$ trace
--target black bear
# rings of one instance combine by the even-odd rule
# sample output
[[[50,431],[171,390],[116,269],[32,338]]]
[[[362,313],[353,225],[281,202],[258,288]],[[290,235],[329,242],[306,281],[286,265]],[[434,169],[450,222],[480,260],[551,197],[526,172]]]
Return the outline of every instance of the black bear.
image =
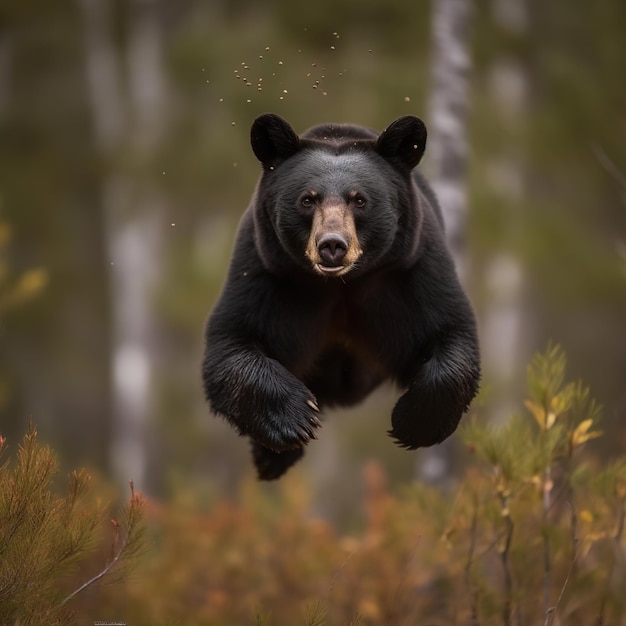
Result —
[[[299,137],[286,121],[274,113],[258,116],[251,127],[251,146],[264,169],[251,202],[241,221],[226,283],[207,324],[203,374],[204,390],[213,412],[226,418],[242,436],[249,436],[259,479],[277,479],[303,455],[303,449],[320,428],[319,411],[327,407],[356,405],[385,380],[394,382],[404,391],[392,412],[390,436],[402,447],[410,449],[437,444],[452,434],[477,391],[480,377],[479,349],[474,314],[457,278],[454,265],[445,244],[442,219],[435,195],[420,174],[413,171],[424,153],[427,133],[424,123],[415,116],[400,117],[380,134],[356,125],[318,125]]]

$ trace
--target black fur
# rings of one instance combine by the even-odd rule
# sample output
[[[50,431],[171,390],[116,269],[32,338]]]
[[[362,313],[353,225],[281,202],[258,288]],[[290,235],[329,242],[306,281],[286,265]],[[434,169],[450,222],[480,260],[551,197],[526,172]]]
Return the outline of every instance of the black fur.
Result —
[[[281,117],[269,113],[255,120],[251,132],[252,147],[264,170],[251,203],[242,219],[226,283],[207,325],[203,377],[205,392],[213,411],[227,419],[239,433],[252,439],[254,462],[261,479],[276,479],[303,455],[303,446],[317,435],[320,408],[356,405],[385,380],[397,383],[404,391],[393,410],[390,434],[401,447],[412,449],[439,443],[453,433],[478,389],[480,374],[479,349],[473,312],[457,278],[452,260],[445,245],[440,213],[434,195],[422,176],[413,171],[425,150],[426,128],[418,118],[406,115],[393,123],[380,135],[361,127],[350,125],[319,125],[299,137]],[[368,201],[364,209],[351,209],[363,254],[350,270],[340,277],[316,275],[305,252],[311,229],[312,215],[301,208],[300,198],[311,190],[347,203],[355,190]]]

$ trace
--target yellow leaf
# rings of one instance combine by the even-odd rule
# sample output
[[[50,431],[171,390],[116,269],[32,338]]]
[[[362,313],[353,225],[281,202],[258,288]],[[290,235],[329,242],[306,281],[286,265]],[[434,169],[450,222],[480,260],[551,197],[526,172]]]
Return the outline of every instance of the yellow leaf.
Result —
[[[571,437],[572,445],[575,447],[581,445],[587,441],[601,436],[601,431],[589,431],[589,429],[593,424],[593,419],[587,419],[580,422],[573,432]]]
[[[546,417],[544,408],[530,401],[526,401],[525,405],[528,409],[533,415],[540,427],[545,430],[546,428]]]
[[[588,419],[581,421],[577,426],[574,432],[574,434],[583,434],[587,432],[591,426],[593,422],[592,419]]]
[[[558,394],[551,399],[550,404],[551,409],[558,415],[564,413],[569,407],[570,402],[563,392],[562,394]]]
[[[593,521],[593,517],[590,511],[586,510],[582,510],[579,515],[579,518],[584,522],[588,524],[589,524]]]
[[[556,421],[557,414],[553,411],[551,411],[547,414],[545,430],[548,430],[553,426]]]

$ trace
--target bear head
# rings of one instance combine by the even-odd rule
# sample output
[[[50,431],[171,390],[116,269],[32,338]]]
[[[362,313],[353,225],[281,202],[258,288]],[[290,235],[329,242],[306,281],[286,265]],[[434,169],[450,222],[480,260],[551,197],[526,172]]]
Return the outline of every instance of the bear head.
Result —
[[[320,277],[354,277],[384,265],[413,262],[418,245],[424,199],[411,173],[424,153],[427,133],[424,123],[417,117],[405,116],[396,120],[379,135],[363,127],[352,125],[319,125],[299,137],[285,120],[274,114],[264,114],[255,120],[251,129],[251,144],[254,153],[264,168],[253,202],[256,243],[263,263],[271,272],[289,274],[305,272]]]

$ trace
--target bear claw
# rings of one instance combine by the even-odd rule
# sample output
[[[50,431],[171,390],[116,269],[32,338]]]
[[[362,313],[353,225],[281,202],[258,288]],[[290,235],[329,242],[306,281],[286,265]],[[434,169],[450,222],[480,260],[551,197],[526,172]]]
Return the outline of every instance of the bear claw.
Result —
[[[320,413],[320,409],[316,402],[312,400],[307,400],[307,404],[315,411]]]

